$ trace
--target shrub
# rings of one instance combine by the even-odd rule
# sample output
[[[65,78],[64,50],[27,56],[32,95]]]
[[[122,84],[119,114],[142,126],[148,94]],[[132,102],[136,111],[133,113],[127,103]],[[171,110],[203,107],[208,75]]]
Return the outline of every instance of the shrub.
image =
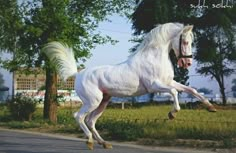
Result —
[[[16,120],[25,120],[30,121],[32,120],[32,116],[36,109],[36,107],[37,101],[34,99],[33,98],[20,95],[18,95],[13,98],[13,99],[9,101],[8,105],[11,116]]]

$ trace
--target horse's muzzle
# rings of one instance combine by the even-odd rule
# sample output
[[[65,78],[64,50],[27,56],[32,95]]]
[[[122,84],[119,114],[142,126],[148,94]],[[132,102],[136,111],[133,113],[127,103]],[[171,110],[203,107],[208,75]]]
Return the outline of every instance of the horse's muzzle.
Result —
[[[180,67],[187,68],[191,66],[192,64],[192,58],[182,58],[178,59],[178,66]]]

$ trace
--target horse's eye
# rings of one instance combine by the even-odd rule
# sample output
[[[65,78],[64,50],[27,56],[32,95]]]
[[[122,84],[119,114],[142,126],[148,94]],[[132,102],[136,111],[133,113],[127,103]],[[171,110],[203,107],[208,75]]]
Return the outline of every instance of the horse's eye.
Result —
[[[188,42],[187,41],[183,41],[183,45],[188,45]]]

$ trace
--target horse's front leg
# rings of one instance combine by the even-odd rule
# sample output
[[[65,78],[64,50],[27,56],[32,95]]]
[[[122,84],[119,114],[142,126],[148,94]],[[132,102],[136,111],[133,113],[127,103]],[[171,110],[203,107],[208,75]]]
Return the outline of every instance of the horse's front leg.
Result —
[[[171,120],[175,118],[176,117],[176,113],[181,110],[180,109],[178,98],[178,91],[173,87],[163,84],[158,81],[156,81],[152,84],[151,89],[150,93],[151,92],[167,92],[171,94],[173,96],[174,100],[174,104],[172,109],[168,114],[169,119],[171,119]]]
[[[207,108],[209,112],[216,112],[216,110],[214,106],[209,102],[207,98],[206,98],[200,94],[194,89],[190,87],[183,85],[173,80],[171,83],[171,86],[178,90],[179,91],[181,91],[191,94],[200,100]]]

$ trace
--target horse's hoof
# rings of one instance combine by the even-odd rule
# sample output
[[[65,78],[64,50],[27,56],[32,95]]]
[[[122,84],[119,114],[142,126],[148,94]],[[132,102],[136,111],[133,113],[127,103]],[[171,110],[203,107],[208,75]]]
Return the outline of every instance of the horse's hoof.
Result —
[[[112,144],[108,143],[104,142],[106,143],[103,143],[103,147],[106,149],[112,149]]]
[[[93,150],[94,146],[94,143],[92,142],[87,141],[86,143],[89,150]]]
[[[168,115],[169,119],[172,120],[177,116],[175,115],[173,115],[177,113],[172,114],[174,113],[169,112]]]
[[[206,109],[210,112],[217,112],[216,108],[212,105],[210,106]]]

